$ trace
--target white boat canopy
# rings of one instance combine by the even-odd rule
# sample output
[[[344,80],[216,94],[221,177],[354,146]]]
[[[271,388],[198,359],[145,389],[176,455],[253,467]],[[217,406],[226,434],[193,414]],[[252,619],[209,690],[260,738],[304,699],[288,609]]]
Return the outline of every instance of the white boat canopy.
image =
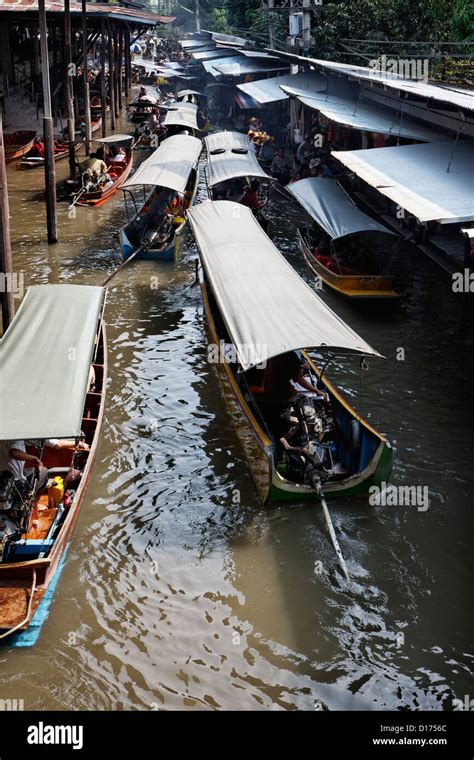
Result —
[[[246,370],[282,353],[305,348],[317,348],[339,353],[352,353],[381,356],[335,314],[297,273],[276,248],[261,228],[249,208],[229,201],[205,201],[187,212],[206,275],[242,367]]]
[[[423,141],[433,141],[443,139],[443,133],[417,122],[402,112],[385,109],[377,105],[338,96],[313,93],[296,94],[297,99],[304,105],[321,113],[330,120],[359,130]],[[294,91],[292,87],[283,85],[282,89],[291,95]]]
[[[83,411],[88,385],[96,333],[103,306],[105,290],[100,287],[77,285],[39,285],[30,287],[13,320],[0,342],[0,440],[20,440],[77,437],[81,432]]]
[[[182,193],[185,189],[192,169],[196,167],[202,147],[201,140],[192,136],[184,135],[174,135],[164,140],[151,156],[142,163],[134,174],[121,188],[124,189],[139,185],[146,185],[164,187]]]
[[[285,187],[309,214],[327,233],[334,240],[353,234],[370,232],[386,234],[399,238],[396,234],[363,212],[355,205],[335,179],[310,177],[289,184]]]
[[[209,187],[239,177],[260,177],[266,179],[271,179],[260,165],[252,148],[250,138],[246,135],[238,132],[224,131],[206,136],[205,141],[208,156],[207,167],[208,174],[207,178]]]
[[[176,126],[198,130],[196,116],[198,109],[197,105],[189,102],[178,102],[174,105],[169,106],[166,116],[163,122],[163,126]]]
[[[191,89],[182,89],[184,90],[180,90],[177,94],[177,95],[178,102],[180,98],[190,95],[193,95],[207,98],[207,95],[201,92]]]
[[[474,171],[474,140],[466,139],[457,142],[449,141],[351,151],[333,151],[332,155],[362,179],[422,222],[435,221],[444,224],[474,220],[474,196],[472,191]]]
[[[326,76],[310,71],[308,72],[303,72],[292,75],[286,75],[264,79],[237,85],[238,89],[249,95],[255,100],[262,105],[287,99],[290,95],[282,89],[282,85],[298,88],[299,92],[308,94],[315,93],[326,90]]]

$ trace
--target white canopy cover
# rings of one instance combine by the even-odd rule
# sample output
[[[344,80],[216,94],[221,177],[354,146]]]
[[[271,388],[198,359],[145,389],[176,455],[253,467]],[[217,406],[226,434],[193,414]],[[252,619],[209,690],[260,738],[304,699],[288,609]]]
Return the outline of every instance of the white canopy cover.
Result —
[[[474,141],[470,139],[462,139],[457,142],[449,141],[351,151],[333,151],[332,155],[369,184],[423,222],[436,221],[445,224],[474,220],[474,202],[473,187],[474,165]]]
[[[197,105],[189,102],[180,102],[168,107],[168,111],[163,122],[164,126],[178,126],[198,130],[196,116],[198,108]]]
[[[145,185],[165,187],[180,193],[184,192],[191,172],[197,164],[202,147],[201,140],[192,136],[184,135],[175,135],[165,139],[149,158],[142,163],[135,173],[121,188],[127,188],[139,185]]]
[[[238,132],[224,131],[206,136],[205,140],[208,156],[208,183],[210,187],[237,177],[259,177],[267,179],[271,179],[260,165],[252,148],[250,138],[246,135]]]
[[[357,207],[334,179],[319,177],[310,177],[287,185],[286,189],[290,192],[309,214],[328,234],[333,240],[349,235],[365,232],[373,232],[387,234],[396,237],[393,232],[366,214]]]
[[[0,440],[18,440],[77,437],[81,431],[82,419],[96,332],[101,314],[105,291],[102,287],[75,285],[38,285],[30,287],[14,319],[0,342]]]
[[[202,263],[221,314],[237,353],[242,368],[246,370],[277,355],[302,348],[325,348],[334,351],[380,356],[377,352],[337,316],[302,279],[275,247],[247,207],[228,201],[205,201],[187,212],[200,254]]]
[[[286,75],[264,79],[237,85],[238,88],[253,98],[262,105],[268,103],[288,99],[289,94],[281,88],[284,86],[291,87],[293,95],[295,90],[302,94],[315,94],[326,89],[326,76],[311,71],[306,72],[302,72],[292,75]]]

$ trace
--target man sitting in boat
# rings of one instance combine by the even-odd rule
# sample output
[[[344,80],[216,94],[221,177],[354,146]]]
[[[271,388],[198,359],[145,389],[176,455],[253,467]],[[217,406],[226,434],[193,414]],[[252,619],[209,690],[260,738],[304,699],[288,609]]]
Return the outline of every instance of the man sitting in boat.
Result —
[[[40,137],[35,137],[33,145],[27,155],[28,158],[44,158],[44,144]]]
[[[104,161],[97,157],[97,154],[93,153],[82,165],[81,168],[83,172],[83,185],[89,190],[96,188],[107,181],[108,177],[108,171],[107,166]]]
[[[264,204],[259,200],[258,196],[258,192],[260,185],[259,180],[252,180],[250,184],[246,189],[239,201],[239,203],[250,208],[252,211],[256,211],[262,208]]]

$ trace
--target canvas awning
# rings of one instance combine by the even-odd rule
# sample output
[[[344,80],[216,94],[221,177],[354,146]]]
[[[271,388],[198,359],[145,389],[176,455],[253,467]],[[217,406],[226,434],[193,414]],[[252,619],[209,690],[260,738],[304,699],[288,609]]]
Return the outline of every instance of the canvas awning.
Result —
[[[0,342],[0,440],[18,440],[77,437],[81,432],[83,411],[94,347],[95,337],[104,299],[105,290],[100,287],[77,285],[39,285],[30,287],[11,324]]]
[[[326,90],[326,78],[322,75],[311,72],[303,72],[293,75],[285,75],[237,85],[240,90],[249,95],[262,105],[287,99],[290,95],[282,89],[282,85],[290,86],[291,84],[292,89],[298,88],[301,93],[314,93]]]
[[[179,126],[184,128],[199,129],[196,120],[196,116],[198,108],[196,104],[185,102],[179,102],[174,106],[170,106],[163,122],[163,126]]]
[[[195,90],[189,89],[183,89],[185,90],[180,90],[177,94],[177,98],[178,100],[183,97],[190,95],[207,98],[208,96],[204,93]]]
[[[247,135],[237,132],[217,132],[205,137],[205,142],[208,156],[207,169],[207,178],[209,187],[237,177],[259,177],[267,179],[271,179],[260,165],[252,148],[250,140]]]
[[[249,95],[243,92],[235,92],[234,95],[234,101],[240,109],[244,110],[255,109],[260,109],[261,107],[260,103],[255,100]]]
[[[387,110],[376,105],[337,96],[321,94],[304,95],[298,94],[297,99],[304,105],[321,113],[327,118],[340,124],[365,131],[423,141],[431,141],[443,139],[443,133],[424,125],[418,123],[405,114]],[[283,89],[288,92],[293,89],[283,85]]]
[[[229,201],[205,201],[187,212],[203,266],[225,324],[238,355],[241,366],[245,370],[282,353],[303,348],[322,348],[342,353],[346,352],[381,356],[335,314],[297,273],[276,248],[264,232],[249,208]]]
[[[435,221],[444,224],[474,220],[474,195],[472,191],[474,171],[474,140],[467,139],[456,142],[450,141],[352,151],[333,151],[332,155],[362,179],[422,222]]]
[[[184,192],[192,169],[196,167],[202,147],[201,139],[186,135],[176,135],[165,139],[149,158],[142,163],[134,174],[122,187],[123,189],[139,185],[145,185],[165,187],[180,193]]]
[[[197,50],[191,54],[195,61],[200,62],[226,57],[230,57],[235,55],[239,52],[231,49],[223,48],[219,48],[215,48],[210,50]]]
[[[319,177],[311,177],[288,184],[286,188],[309,214],[327,233],[334,240],[345,236],[363,232],[387,234],[396,237],[395,233],[370,217],[357,207],[334,179]]]

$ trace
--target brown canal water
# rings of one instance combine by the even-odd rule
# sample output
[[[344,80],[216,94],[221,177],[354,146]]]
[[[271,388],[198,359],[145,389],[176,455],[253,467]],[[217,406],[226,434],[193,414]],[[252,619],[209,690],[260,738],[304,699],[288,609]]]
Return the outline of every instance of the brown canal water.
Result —
[[[391,439],[395,449],[394,484],[428,486],[429,508],[368,505],[367,499],[338,500],[329,504],[352,581],[342,581],[318,505],[296,504],[265,508],[261,505],[207,355],[200,296],[193,284],[196,252],[189,239],[178,264],[136,261],[111,283],[107,301],[110,377],[105,421],[94,471],[61,577],[38,642],[32,649],[0,649],[1,697],[23,699],[25,709],[432,709],[451,709],[453,699],[472,693],[473,400],[473,334],[472,297],[453,294],[449,277],[421,254],[413,263],[409,291],[399,309],[372,311],[346,303],[327,291],[322,297],[387,358],[364,373],[363,413]],[[76,218],[69,218],[67,202],[59,203],[59,244],[45,245],[44,204],[36,199],[43,182],[42,171],[20,172],[8,168],[14,264],[28,283],[100,283],[120,261],[117,231],[126,216],[121,193],[98,209],[78,208]],[[311,281],[294,241],[297,216],[278,195],[269,202],[276,243],[302,275]],[[353,360],[330,372],[359,407],[359,369]],[[66,177],[67,165],[58,163],[58,176]],[[397,361],[397,347],[405,349],[405,361]]]

